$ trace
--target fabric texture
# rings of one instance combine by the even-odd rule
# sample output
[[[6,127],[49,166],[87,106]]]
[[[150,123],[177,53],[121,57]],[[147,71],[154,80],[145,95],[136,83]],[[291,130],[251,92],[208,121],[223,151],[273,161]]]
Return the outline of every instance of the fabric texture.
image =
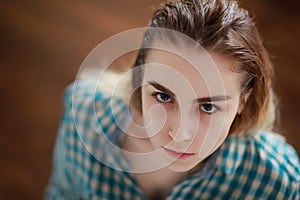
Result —
[[[147,198],[132,174],[125,172],[129,165],[118,149],[114,147],[119,145],[122,138],[120,127],[126,127],[126,123],[128,107],[121,99],[112,99],[95,87],[95,83],[87,81],[78,81],[68,87],[64,95],[64,101],[65,109],[61,121],[54,152],[52,175],[46,191],[45,199],[118,199],[131,200]],[[246,136],[236,135],[229,136],[221,146],[208,160],[200,170],[176,184],[165,198],[169,200],[178,199],[256,199],[288,199],[293,200],[300,199],[300,174],[299,159],[295,150],[274,133],[260,131]]]

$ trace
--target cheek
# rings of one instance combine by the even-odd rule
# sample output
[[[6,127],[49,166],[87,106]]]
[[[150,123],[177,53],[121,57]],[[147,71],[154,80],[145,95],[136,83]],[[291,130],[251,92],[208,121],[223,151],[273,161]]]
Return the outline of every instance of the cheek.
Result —
[[[148,136],[148,137],[152,137],[160,133],[164,127],[166,122],[167,116],[167,115],[166,111],[162,105],[155,103],[155,100],[150,98],[143,98],[143,120],[146,132],[147,132]]]
[[[228,135],[231,126],[237,110],[237,106],[234,105],[232,108],[228,107],[226,111],[218,114],[213,115],[215,116],[210,117],[210,119],[202,120],[198,134],[199,135],[197,140],[197,144],[194,145],[198,147],[199,156],[200,158],[204,158],[206,157],[215,151],[224,141]]]
[[[150,103],[148,99],[144,99],[146,98],[143,96],[142,97],[142,115],[145,126],[150,123],[151,119],[150,121],[150,114],[149,116],[150,109],[151,105],[150,107]]]
[[[213,127],[212,130],[218,130],[224,134],[228,134],[229,131],[235,117],[237,113],[239,105],[239,97],[237,94],[236,96],[232,98],[231,102],[224,105],[223,107],[223,111],[216,114],[210,119],[210,126]]]
[[[151,97],[150,91],[146,90],[147,89],[142,89],[142,113],[143,119],[145,126],[151,122],[151,118],[150,114],[151,108],[154,104],[154,99],[149,97]]]
[[[229,107],[228,105],[228,109],[226,113],[226,118],[224,126],[225,126],[227,131],[229,131],[230,127],[231,127],[234,120],[238,112],[239,106],[240,108],[240,103],[239,96],[236,96],[233,100],[232,105]]]

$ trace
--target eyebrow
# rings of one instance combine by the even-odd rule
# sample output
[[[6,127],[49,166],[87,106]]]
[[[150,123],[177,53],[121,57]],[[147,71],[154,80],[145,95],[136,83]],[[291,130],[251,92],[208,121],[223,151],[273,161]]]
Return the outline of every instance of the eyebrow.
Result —
[[[231,97],[230,96],[222,95],[218,96],[206,97],[196,99],[195,102],[196,103],[205,103],[209,102],[226,101],[231,99]],[[158,90],[159,90],[173,97],[177,96],[169,89],[158,83],[153,81],[149,81],[148,84],[149,84]]]
[[[149,84],[158,90],[162,91],[162,92],[166,93],[171,96],[174,97],[175,95],[172,91],[156,82],[150,81],[147,83]]]
[[[211,97],[207,97],[199,98],[195,101],[198,103],[202,103],[213,102],[222,101],[226,101],[232,98],[229,96],[213,96]]]

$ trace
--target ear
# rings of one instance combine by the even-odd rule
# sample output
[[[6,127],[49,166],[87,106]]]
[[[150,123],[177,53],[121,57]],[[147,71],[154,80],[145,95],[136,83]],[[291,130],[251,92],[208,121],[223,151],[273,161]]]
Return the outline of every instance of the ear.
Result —
[[[240,103],[239,104],[238,110],[238,114],[242,114],[241,113],[243,110],[246,103],[252,92],[252,89],[250,89],[244,96],[243,94],[243,98],[242,96]]]

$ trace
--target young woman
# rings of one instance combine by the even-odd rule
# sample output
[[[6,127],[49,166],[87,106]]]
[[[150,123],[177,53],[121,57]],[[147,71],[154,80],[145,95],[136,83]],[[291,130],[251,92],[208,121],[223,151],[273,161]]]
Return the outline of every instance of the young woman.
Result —
[[[300,171],[299,160],[295,151],[280,136],[271,132],[274,125],[276,106],[272,85],[273,69],[266,51],[263,46],[255,25],[247,12],[239,7],[235,1],[217,0],[168,0],[155,11],[149,27],[144,34],[144,39],[133,69],[132,77],[133,93],[128,104],[121,98],[108,96],[106,85],[100,87],[94,86],[97,82],[84,79],[75,82],[65,93],[65,111],[60,128],[55,151],[53,174],[47,191],[47,199],[273,199],[300,199]],[[126,108],[130,110],[131,121]]]

